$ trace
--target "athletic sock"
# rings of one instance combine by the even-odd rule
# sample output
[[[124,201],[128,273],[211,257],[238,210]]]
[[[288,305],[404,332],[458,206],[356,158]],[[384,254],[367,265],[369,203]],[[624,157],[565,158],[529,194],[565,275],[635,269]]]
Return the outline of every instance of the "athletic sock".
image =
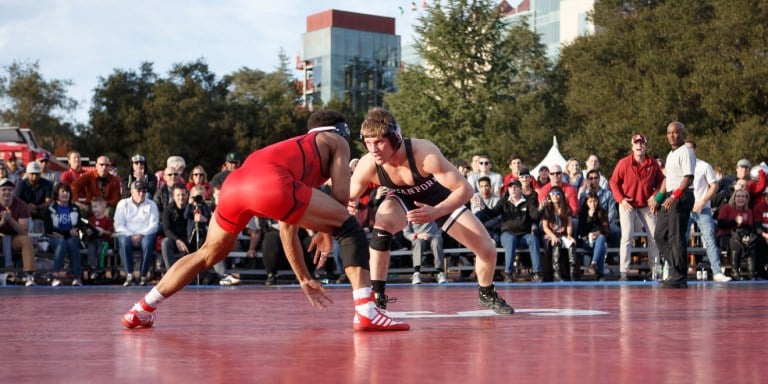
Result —
[[[157,288],[158,287],[153,287],[152,290],[139,300],[133,307],[139,314],[154,312],[161,303],[165,300],[165,296],[161,295]]]
[[[378,280],[372,280],[371,283],[373,292],[380,293],[384,293],[386,284],[386,281]]]

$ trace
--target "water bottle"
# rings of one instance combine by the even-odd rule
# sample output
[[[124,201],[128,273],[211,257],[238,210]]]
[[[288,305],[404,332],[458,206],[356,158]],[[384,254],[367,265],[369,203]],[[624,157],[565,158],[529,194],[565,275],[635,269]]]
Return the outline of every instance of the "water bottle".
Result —
[[[706,269],[705,268],[702,272],[702,280],[707,281],[708,279],[708,273]]]
[[[667,280],[669,276],[669,262],[666,260],[664,260],[663,270],[662,275],[662,280]]]
[[[656,259],[652,260],[651,277],[652,281],[658,281],[660,276],[662,272],[662,268],[658,258],[654,258]]]
[[[703,274],[701,270],[697,270],[696,273],[696,279],[700,281],[701,279],[702,281]]]

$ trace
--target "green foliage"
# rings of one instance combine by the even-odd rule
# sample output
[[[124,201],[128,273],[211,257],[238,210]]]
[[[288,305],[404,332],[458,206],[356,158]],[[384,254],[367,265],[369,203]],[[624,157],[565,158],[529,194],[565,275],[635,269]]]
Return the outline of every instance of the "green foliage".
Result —
[[[569,78],[565,102],[573,118],[582,124],[565,146],[580,157],[588,151],[599,149],[605,158],[612,159],[628,151],[630,135],[634,132],[644,132],[650,139],[649,151],[663,156],[669,149],[664,137],[666,124],[673,119],[686,123],[686,136],[696,140],[698,156],[729,171],[741,156],[757,160],[768,158],[765,134],[765,118],[768,107],[767,59],[768,43],[766,28],[768,21],[768,5],[760,1],[693,0],[679,1],[639,1],[609,0],[597,2],[592,16],[600,31],[594,35],[578,39],[561,53],[561,62]]]
[[[477,153],[489,154],[496,164],[505,164],[509,155],[515,152],[526,152],[532,158],[545,155],[564,113],[551,110],[559,104],[552,103],[553,89],[549,84],[552,68],[538,37],[525,25],[511,27],[505,24],[494,1],[463,1],[436,2],[421,19],[415,30],[419,37],[416,48],[423,60],[423,65],[409,66],[397,76],[398,92],[387,96],[384,100],[398,119],[407,136],[422,137],[434,141],[448,158],[468,158]]]
[[[0,105],[9,105],[0,109],[0,120],[6,125],[34,128],[36,137],[42,146],[52,149],[61,144],[71,141],[74,135],[71,124],[64,123],[65,114],[74,111],[77,106],[77,102],[66,95],[67,88],[73,84],[70,80],[46,80],[40,72],[38,62],[31,63],[15,61],[3,69],[8,73],[8,78],[0,76],[0,101],[6,101]]]

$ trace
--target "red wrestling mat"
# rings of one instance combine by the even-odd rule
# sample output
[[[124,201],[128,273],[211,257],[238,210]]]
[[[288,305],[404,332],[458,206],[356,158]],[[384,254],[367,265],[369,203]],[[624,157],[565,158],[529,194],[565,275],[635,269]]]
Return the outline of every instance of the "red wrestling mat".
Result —
[[[518,312],[511,316],[494,315],[477,304],[477,289],[471,284],[425,285],[392,285],[386,293],[399,299],[388,308],[395,316],[409,320],[412,331],[387,333],[355,333],[352,329],[352,301],[349,286],[330,287],[334,305],[326,312],[313,309],[297,287],[187,288],[160,306],[154,329],[124,330],[118,317],[148,290],[144,288],[92,287],[10,287],[0,289],[0,356],[6,369],[3,382],[58,383],[226,382],[343,383],[498,383],[505,382],[612,383],[764,383],[764,353],[768,348],[768,283],[691,284],[687,290],[662,290],[649,283],[557,284],[499,284],[497,289]]]

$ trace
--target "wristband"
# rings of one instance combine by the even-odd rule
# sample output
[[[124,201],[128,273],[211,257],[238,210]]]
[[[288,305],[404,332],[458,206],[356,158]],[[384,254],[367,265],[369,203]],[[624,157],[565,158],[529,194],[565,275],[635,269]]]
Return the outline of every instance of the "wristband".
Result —
[[[654,198],[655,202],[660,203],[662,203],[663,202],[665,198],[665,194],[662,192],[658,192]]]
[[[672,196],[674,199],[678,199],[682,194],[684,192],[680,189],[676,189],[676,190],[672,192]]]

